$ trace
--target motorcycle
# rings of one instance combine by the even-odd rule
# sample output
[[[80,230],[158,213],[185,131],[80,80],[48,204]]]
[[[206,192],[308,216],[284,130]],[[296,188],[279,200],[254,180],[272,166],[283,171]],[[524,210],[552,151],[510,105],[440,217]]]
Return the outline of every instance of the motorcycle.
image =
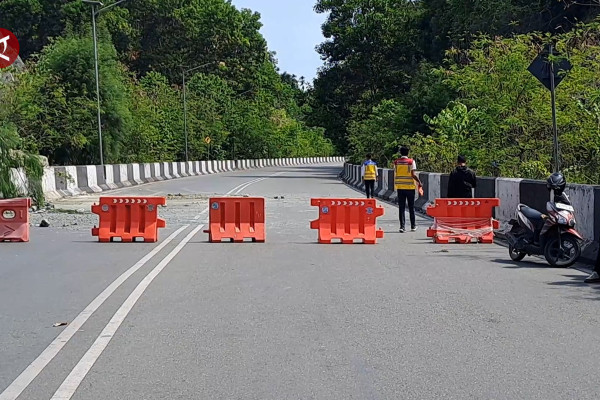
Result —
[[[513,261],[520,261],[527,255],[543,255],[548,263],[554,267],[569,267],[577,261],[581,254],[580,242],[585,240],[575,228],[576,222],[573,208],[567,195],[559,190],[555,190],[554,200],[546,203],[546,215],[523,204],[517,205],[517,219],[512,219],[509,223],[513,227],[507,235],[510,256]]]

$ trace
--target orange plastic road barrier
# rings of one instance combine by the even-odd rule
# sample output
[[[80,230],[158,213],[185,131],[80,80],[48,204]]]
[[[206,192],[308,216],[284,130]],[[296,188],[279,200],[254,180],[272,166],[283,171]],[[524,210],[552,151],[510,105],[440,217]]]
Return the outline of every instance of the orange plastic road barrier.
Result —
[[[448,243],[452,242],[463,243],[470,243],[474,241],[481,243],[493,243],[494,239],[494,229],[499,229],[499,222],[493,219],[493,209],[501,204],[498,198],[468,198],[446,199],[435,199],[435,205],[428,207],[426,211],[428,215],[434,217],[434,223],[427,232],[427,236],[433,238],[435,243]]]
[[[265,242],[266,237],[265,230],[265,199],[256,197],[217,197],[209,199],[209,229],[204,232],[209,234],[209,242],[221,242],[225,239],[234,242],[242,242],[246,239],[250,239],[254,242]]]
[[[315,198],[311,200],[311,206],[319,206],[319,219],[311,222],[311,229],[318,229],[318,239],[319,243],[323,243],[330,244],[334,238],[345,244],[351,244],[360,239],[364,244],[375,244],[378,238],[383,238],[384,232],[376,227],[376,218],[383,215],[384,211],[383,207],[377,206],[376,199],[351,199]]]
[[[154,242],[158,241],[158,229],[166,226],[166,222],[158,217],[158,205],[166,205],[166,198],[162,197],[101,197],[99,205],[94,204],[92,207],[92,212],[99,215],[100,219],[99,226],[92,229],[92,236],[98,236],[100,242],[111,242],[116,238],[120,238],[122,242],[132,242],[138,239],[143,239],[144,242]]]
[[[4,241],[19,242],[29,242],[29,209],[31,206],[31,198],[18,198],[16,199],[12,199],[0,200],[0,242]]]

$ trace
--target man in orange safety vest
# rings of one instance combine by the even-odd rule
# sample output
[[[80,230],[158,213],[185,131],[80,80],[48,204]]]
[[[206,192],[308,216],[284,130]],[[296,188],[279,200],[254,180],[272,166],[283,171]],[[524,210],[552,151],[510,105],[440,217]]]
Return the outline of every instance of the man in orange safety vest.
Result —
[[[399,210],[400,228],[401,233],[405,232],[405,210],[407,202],[408,204],[411,226],[411,231],[416,231],[416,224],[415,209],[414,205],[415,201],[415,192],[418,184],[419,192],[422,192],[422,184],[416,173],[416,164],[414,160],[408,157],[409,153],[409,148],[405,146],[401,146],[400,151],[401,157],[394,161],[394,173],[395,177],[394,182],[398,197]]]

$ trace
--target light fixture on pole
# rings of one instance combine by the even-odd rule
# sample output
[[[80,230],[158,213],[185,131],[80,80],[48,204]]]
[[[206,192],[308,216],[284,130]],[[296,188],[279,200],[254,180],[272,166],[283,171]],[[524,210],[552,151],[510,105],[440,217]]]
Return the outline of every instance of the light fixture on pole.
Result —
[[[91,6],[94,50],[95,76],[96,86],[97,108],[98,131],[99,141],[100,165],[104,165],[103,152],[103,146],[101,122],[100,92],[99,87],[99,76],[98,55],[98,51],[96,27],[96,16],[102,12],[128,0],[120,0],[110,5],[103,8],[98,8],[103,6],[103,3],[99,1],[89,0],[82,0],[82,2]]]

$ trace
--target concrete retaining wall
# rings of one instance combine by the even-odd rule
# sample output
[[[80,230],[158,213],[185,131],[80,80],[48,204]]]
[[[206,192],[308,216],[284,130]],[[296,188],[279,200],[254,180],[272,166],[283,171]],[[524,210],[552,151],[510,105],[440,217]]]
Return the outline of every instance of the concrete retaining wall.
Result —
[[[47,199],[52,200],[64,197],[103,192],[108,190],[164,180],[193,176],[280,165],[292,166],[313,163],[344,163],[345,159],[341,157],[321,157],[317,158],[293,158],[262,160],[241,160],[178,162],[164,162],[160,163],[81,166],[58,166],[44,168],[43,187]],[[25,176],[21,171],[15,171],[14,180],[20,187],[24,187]]]
[[[495,209],[495,218],[501,222],[502,229],[505,229],[509,220],[515,218],[517,204],[523,203],[544,212],[550,196],[543,181],[503,178],[478,177],[477,187],[475,191],[475,197],[488,198],[500,198],[501,205]],[[600,240],[600,186],[574,184],[567,187],[567,193],[576,211],[577,229],[587,239],[587,245],[583,257],[588,260],[593,259]],[[447,197],[448,174],[420,172],[419,177],[423,183],[425,196],[421,198],[417,198],[416,203],[421,212],[425,212],[426,207],[437,198]],[[381,180],[381,186],[376,191],[377,196],[385,200],[396,201],[393,179],[393,171],[389,169],[380,169],[379,174],[388,177]],[[358,189],[363,190],[360,174],[360,166],[346,163],[341,178],[348,184]]]

